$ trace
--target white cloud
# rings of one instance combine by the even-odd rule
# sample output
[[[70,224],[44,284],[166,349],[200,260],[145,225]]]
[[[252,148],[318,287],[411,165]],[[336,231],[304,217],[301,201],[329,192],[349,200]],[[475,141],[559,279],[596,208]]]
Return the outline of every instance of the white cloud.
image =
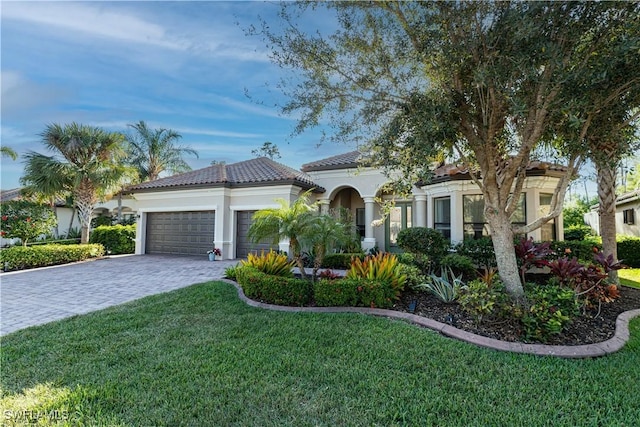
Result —
[[[240,138],[259,138],[264,136],[256,133],[248,133],[228,131],[219,130],[211,129],[201,129],[182,127],[174,127],[176,128],[171,128],[181,134],[188,134],[201,135],[221,137]]]
[[[87,35],[129,42],[159,46],[171,49],[182,50],[188,48],[188,43],[168,37],[167,32],[162,26],[144,20],[132,15],[123,13],[115,10],[108,10],[104,7],[67,2],[3,2],[2,18],[57,27],[63,30],[83,33]]]

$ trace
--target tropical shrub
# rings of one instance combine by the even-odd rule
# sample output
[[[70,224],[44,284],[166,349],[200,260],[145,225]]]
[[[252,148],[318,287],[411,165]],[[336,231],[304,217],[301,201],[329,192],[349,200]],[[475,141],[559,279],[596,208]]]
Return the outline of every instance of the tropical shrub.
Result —
[[[39,236],[50,232],[57,222],[56,216],[49,206],[23,200],[14,200],[0,203],[1,219],[0,236],[7,238],[17,238],[21,240],[23,246],[25,246],[29,240],[34,240]]]
[[[535,285],[527,284],[527,297],[531,304],[522,317],[522,322],[526,338],[542,341],[547,341],[551,336],[560,334],[564,328],[578,313],[578,305],[575,292],[570,289],[558,286],[548,285]]]
[[[238,265],[234,266],[230,266],[225,268],[225,277],[228,279],[232,280],[236,280],[237,278],[237,272],[240,267]]]
[[[551,244],[551,248],[558,258],[559,257],[565,256],[578,258],[579,261],[590,262],[593,257],[594,250],[601,250],[602,247],[596,238],[592,239],[588,238],[586,240],[578,241],[553,241]]]
[[[403,264],[417,267],[423,274],[426,274],[433,270],[434,264],[431,260],[428,255],[409,252],[404,252],[397,255],[399,262]]]
[[[498,310],[506,301],[508,297],[501,281],[495,280],[490,283],[477,279],[459,288],[458,302],[464,310],[472,316],[476,321],[481,322],[498,312]]]
[[[547,261],[546,258],[553,253],[550,247],[552,243],[548,242],[535,243],[532,237],[528,239],[522,237],[515,245],[515,249],[516,257],[520,271],[521,278],[524,284],[525,282],[525,274],[531,267],[542,267],[547,265]]]
[[[452,303],[457,298],[458,290],[463,284],[461,276],[456,277],[452,270],[449,268],[442,268],[440,276],[433,274],[431,274],[426,282],[421,285],[421,288],[426,289],[434,295],[441,301],[445,303]]]
[[[448,241],[439,231],[424,227],[412,227],[403,229],[398,233],[397,242],[399,247],[405,251],[411,252],[417,254],[422,254],[427,255],[434,266],[439,265],[441,259],[448,253],[450,245]]]
[[[403,273],[397,258],[395,255],[388,253],[380,253],[376,256],[370,255],[363,260],[356,258],[352,259],[351,267],[347,272],[346,277],[353,279],[363,278],[371,281],[388,283],[393,290],[394,298],[399,297],[400,293],[404,288],[406,277]]]
[[[266,274],[271,275],[285,277],[293,277],[292,269],[294,265],[294,261],[289,261],[286,255],[277,253],[273,251],[271,251],[265,254],[264,252],[260,255],[249,253],[247,260],[240,261],[240,265],[244,267],[246,266],[251,267]]]
[[[250,298],[263,301],[274,304],[290,306],[301,306],[306,305],[310,302],[312,294],[312,285],[310,281],[303,279],[267,274],[249,265],[245,265],[236,269],[236,278],[246,296]]]
[[[130,254],[135,252],[136,225],[125,226],[121,225],[108,226],[104,225],[103,226],[99,226],[93,230],[90,236],[90,243],[98,243],[104,245],[106,253],[115,254]]]
[[[318,277],[322,279],[332,280],[339,279],[341,276],[338,274],[329,269],[325,269],[318,274]]]
[[[414,265],[405,264],[401,262],[399,265],[401,273],[406,276],[405,287],[414,290],[421,290],[421,284],[426,282],[427,278],[423,273],[422,275],[422,270]]]
[[[492,241],[490,237],[484,237],[480,239],[466,239],[462,242],[457,244],[454,248],[456,253],[470,258],[475,266],[478,268],[487,268],[496,267],[497,265]]]
[[[4,249],[0,251],[0,266],[8,270],[20,270],[68,263],[85,260],[91,258],[99,257],[104,255],[104,247],[99,244],[73,245],[58,245],[52,244],[48,245],[29,247],[15,247]]]
[[[451,269],[456,275],[460,275],[464,278],[470,278],[474,275],[476,270],[472,259],[467,256],[454,253],[452,253],[445,256],[441,261],[441,267]]]
[[[636,237],[619,236],[617,240],[617,254],[618,258],[626,265],[633,268],[640,268],[640,238]]]

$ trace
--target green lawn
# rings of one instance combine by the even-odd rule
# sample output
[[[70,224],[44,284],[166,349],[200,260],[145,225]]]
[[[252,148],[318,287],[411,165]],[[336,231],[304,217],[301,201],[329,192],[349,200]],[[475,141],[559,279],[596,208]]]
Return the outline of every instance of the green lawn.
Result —
[[[504,353],[475,347],[402,322],[356,314],[299,314],[274,312],[248,307],[239,300],[231,284],[211,282],[152,297],[118,307],[14,333],[2,338],[1,358],[2,416],[6,425],[40,415],[41,423],[77,425],[176,426],[238,425],[345,426],[400,425],[445,426],[531,425],[566,426],[636,425],[640,417],[638,369],[640,365],[640,318],[632,322],[632,340],[618,354],[591,360],[571,360]]]
[[[640,289],[640,268],[633,269],[629,269],[619,270],[618,272],[621,284],[632,287]]]

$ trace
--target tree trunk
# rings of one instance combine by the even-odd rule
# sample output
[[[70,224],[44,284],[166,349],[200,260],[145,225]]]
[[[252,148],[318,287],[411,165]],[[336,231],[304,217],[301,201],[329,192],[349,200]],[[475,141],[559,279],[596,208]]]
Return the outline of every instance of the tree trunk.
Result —
[[[517,302],[524,300],[524,292],[523,285],[521,281],[517,264],[514,246],[514,236],[509,219],[504,215],[496,214],[486,215],[491,232],[491,235],[499,274],[500,278],[505,285],[507,293]]]
[[[600,233],[602,238],[602,250],[605,256],[613,255],[614,261],[617,261],[616,222],[615,218],[616,208],[616,197],[615,193],[616,175],[615,168],[606,162],[603,164],[596,164],[598,187],[599,209],[598,213],[599,215]],[[618,283],[618,275],[616,270],[612,270],[609,274],[610,279]]]
[[[81,227],[81,239],[80,243],[85,244],[89,243],[90,226],[94,203],[89,199],[78,196],[76,199],[76,204]]]

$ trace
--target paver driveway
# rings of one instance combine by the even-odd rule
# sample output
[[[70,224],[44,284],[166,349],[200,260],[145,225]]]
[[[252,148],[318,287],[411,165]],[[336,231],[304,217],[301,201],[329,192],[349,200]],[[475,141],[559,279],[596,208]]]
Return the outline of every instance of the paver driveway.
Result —
[[[30,326],[42,324],[79,314],[86,313],[137,299],[146,296],[165,292],[222,277],[227,266],[235,265],[238,261],[221,261],[209,262],[205,254],[201,257],[192,257],[157,255],[130,255],[114,257],[55,267],[0,274],[0,336]]]

